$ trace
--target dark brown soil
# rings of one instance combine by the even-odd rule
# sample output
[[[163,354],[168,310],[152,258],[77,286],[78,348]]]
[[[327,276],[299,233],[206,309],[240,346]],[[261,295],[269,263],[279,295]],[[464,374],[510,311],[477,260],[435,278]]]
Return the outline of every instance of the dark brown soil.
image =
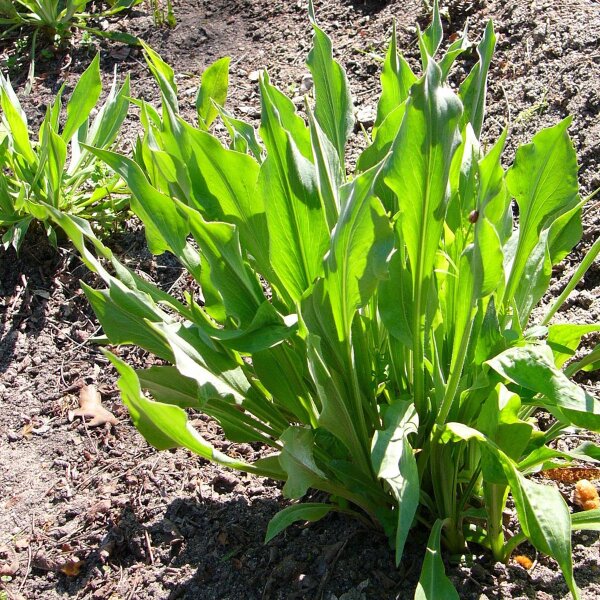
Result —
[[[79,288],[79,279],[94,282],[67,244],[55,251],[33,230],[19,255],[0,251],[0,569],[0,598],[187,599],[323,598],[329,600],[412,598],[420,569],[425,539],[416,531],[399,569],[384,537],[338,515],[305,528],[294,526],[266,546],[262,543],[267,522],[285,503],[275,482],[224,471],[182,451],[156,453],[131,426],[114,385],[114,373],[96,346],[86,341],[99,327]],[[600,186],[600,4],[595,0],[546,1],[540,0],[487,1],[455,0],[443,3],[449,15],[444,24],[447,36],[462,29],[468,18],[473,37],[478,38],[487,19],[493,18],[499,40],[490,78],[487,140],[493,140],[508,117],[512,124],[506,162],[511,162],[514,149],[540,128],[573,114],[572,133],[580,162],[582,195]],[[209,63],[224,55],[232,56],[230,110],[254,120],[258,115],[258,90],[249,73],[267,66],[273,81],[293,97],[298,91],[310,42],[305,0],[175,0],[176,28],[157,27],[143,6],[110,26],[132,32],[151,44],[176,71],[183,111],[191,117],[198,76]],[[375,108],[379,65],[374,56],[383,54],[394,17],[397,21],[400,48],[412,62],[416,59],[415,24],[426,25],[428,12],[418,0],[323,0],[316,3],[318,19],[333,40],[337,55],[347,69],[358,109]],[[529,572],[516,564],[494,564],[483,554],[447,569],[463,598],[569,598],[556,563],[526,547],[522,551],[537,561]],[[38,61],[35,86],[23,103],[33,123],[41,118],[51,97],[65,81],[70,91],[95,51],[76,38],[73,44]],[[131,221],[108,245],[166,286],[179,285],[180,270],[171,258],[149,256],[138,227]],[[131,71],[134,95],[156,101],[158,93],[138,50],[103,41],[98,44],[107,81],[115,64],[121,76]],[[574,536],[575,575],[585,598],[600,598],[600,542],[598,534],[588,533]],[[574,322],[597,322],[600,318],[600,264],[595,264],[557,318]],[[99,388],[105,405],[121,420],[115,427],[90,428],[78,418],[70,422],[67,411],[77,406],[80,386],[91,383]],[[600,231],[600,203],[593,200],[585,211],[585,238],[557,275],[551,293],[560,293],[573,266]],[[198,425],[214,444],[252,459],[261,449],[248,445],[230,447],[210,422],[199,420]],[[19,62],[10,76],[22,93],[26,71]],[[137,132],[136,117],[131,117],[122,143],[126,149]],[[151,359],[132,349],[126,359],[141,366]],[[598,381],[592,378],[580,382],[598,395]],[[361,147],[361,136],[357,133],[351,145],[354,153]]]

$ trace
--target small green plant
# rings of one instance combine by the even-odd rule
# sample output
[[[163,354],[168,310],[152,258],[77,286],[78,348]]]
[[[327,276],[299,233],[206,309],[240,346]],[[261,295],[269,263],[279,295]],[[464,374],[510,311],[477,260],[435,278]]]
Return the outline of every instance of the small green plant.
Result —
[[[97,13],[86,12],[92,0],[0,0],[0,39],[6,39],[17,31],[21,34],[28,30],[32,31],[30,38],[30,62],[28,78],[29,83],[28,88],[32,85],[35,70],[36,52],[39,37],[43,37],[54,45],[69,36],[74,29],[82,30],[84,34],[100,36],[133,45],[138,45],[138,38],[124,32],[105,30],[93,26],[93,21],[106,18],[139,4],[143,0],[107,0],[107,8]],[[48,52],[45,47],[41,52]]]
[[[315,521],[337,509],[385,530],[399,562],[411,527],[427,527],[431,533],[415,599],[459,598],[444,570],[440,549],[462,556],[471,544],[486,548],[496,560],[507,561],[515,547],[526,540],[556,560],[574,597],[578,599],[571,554],[571,530],[600,528],[600,510],[572,515],[557,488],[539,482],[534,474],[579,460],[598,462],[600,447],[588,442],[570,451],[556,450],[555,439],[574,428],[600,431],[600,402],[571,380],[574,373],[600,367],[600,348],[573,362],[582,337],[600,326],[549,323],[567,295],[558,298],[539,322],[531,322],[532,312],[548,289],[553,265],[564,258],[581,237],[581,199],[578,192],[576,154],[567,132],[569,119],[542,131],[518,150],[508,171],[501,162],[507,131],[487,150],[479,141],[484,121],[487,76],[496,39],[490,22],[477,48],[479,59],[455,93],[445,82],[453,64],[467,46],[466,33],[436,59],[443,38],[437,2],[431,26],[418,35],[423,71],[419,77],[397,51],[394,31],[381,74],[382,90],[370,144],[360,155],[354,174],[346,174],[346,143],[353,126],[353,108],[345,72],[333,59],[330,40],[311,17],[315,42],[307,60],[314,82],[314,104],[307,99],[305,122],[289,99],[271,83],[266,72],[260,76],[262,112],[259,132],[223,109],[228,83],[228,58],[206,69],[197,97],[198,127],[188,124],[179,115],[174,72],[148,47],[145,56],[162,92],[162,111],[138,100],[145,133],[136,146],[134,160],[102,149],[88,149],[122,176],[132,190],[132,208],[143,222],[151,252],[175,254],[202,291],[177,300],[122,265],[93,234],[85,221],[51,211],[77,247],[87,265],[102,276],[107,289],[84,288],[110,343],[140,345],[166,363],[137,371],[107,352],[120,374],[119,386],[134,423],[157,449],[184,447],[221,465],[282,480],[286,497],[298,501],[312,488],[327,493],[329,502],[294,503],[279,513],[267,527],[267,541],[295,521]],[[216,420],[232,442],[259,441],[273,450],[271,456],[249,463],[214,449],[188,421],[188,410],[202,411]],[[220,116],[232,136],[228,148],[210,133],[211,123]],[[502,518],[510,494],[519,526],[507,535]],[[598,240],[569,284],[574,287],[600,250]],[[540,430],[535,417],[540,408],[554,416],[552,427]],[[519,206],[519,218],[513,217],[512,200]]]
[[[169,27],[175,27],[176,23],[177,23],[173,8],[172,0],[147,0],[148,3],[153,16],[154,24],[157,26],[162,26],[166,25]]]
[[[66,118],[61,128],[63,86],[43,118],[36,140],[30,137],[27,118],[8,79],[0,74],[0,106],[2,110],[0,126],[0,201],[0,228],[6,229],[1,241],[5,247],[12,245],[18,250],[30,223],[35,219],[45,222],[51,239],[55,244],[55,233],[49,222],[45,204],[102,223],[110,220],[128,205],[125,183],[82,145],[91,144],[98,148],[110,148],[116,139],[129,107],[129,76],[119,89],[116,84],[116,75],[107,98],[102,106],[97,106],[102,90],[98,54],[78,81],[66,106]],[[93,110],[98,113],[92,118]]]
[[[69,34],[70,30],[75,27],[90,31],[105,36],[111,36],[111,33],[101,31],[89,26],[88,22],[93,19],[98,19],[112,16],[141,2],[143,0],[107,0],[108,7],[103,11],[96,13],[87,12],[87,7],[91,4],[91,0],[0,0],[0,25],[3,29],[1,35],[4,37],[20,27],[32,28],[36,31],[41,31],[47,35],[63,37]]]

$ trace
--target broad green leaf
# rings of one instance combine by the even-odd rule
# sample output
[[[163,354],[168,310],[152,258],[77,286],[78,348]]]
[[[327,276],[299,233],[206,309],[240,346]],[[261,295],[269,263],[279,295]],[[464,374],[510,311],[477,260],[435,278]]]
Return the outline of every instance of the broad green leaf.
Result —
[[[164,336],[172,351],[175,366],[182,375],[195,380],[198,384],[201,398],[214,399],[230,396],[240,405],[248,393],[250,385],[242,370],[233,358],[220,351],[210,339],[195,326],[189,325],[158,323],[153,323],[152,327]]]
[[[149,297],[144,298],[143,294],[128,289],[115,279],[108,290],[101,291],[91,288],[82,282],[82,287],[105,333],[114,344],[134,344],[141,347],[166,360],[172,360],[173,355],[163,337],[153,330],[147,323],[161,321],[166,318],[165,314],[155,307]]]
[[[280,292],[297,302],[322,270],[322,261],[329,239],[329,234],[324,210],[319,197],[315,167],[301,152],[289,132],[282,126],[276,106],[270,100],[267,82],[263,79],[263,113],[261,131],[268,153],[267,157],[260,167],[257,192],[265,206],[269,238],[269,254],[271,266],[283,288]]]
[[[441,532],[444,522],[438,518],[433,526],[429,538],[420,577],[414,597],[415,600],[436,600],[440,599],[449,600],[459,600],[459,595],[451,582],[446,575],[443,561],[441,555]]]
[[[429,60],[434,57],[441,44],[443,36],[443,32],[439,6],[439,0],[434,0],[432,21],[422,34],[418,32],[419,43],[421,52],[421,58],[424,71],[428,68]]]
[[[432,60],[428,65],[425,77],[413,86],[413,92],[406,108],[406,113],[386,166],[385,181],[398,197],[402,235],[407,247],[415,289],[421,289],[432,271],[436,252],[441,235],[447,198],[447,185],[451,160],[460,140],[458,133],[458,123],[462,110],[460,103],[454,94],[440,83],[441,71]],[[412,156],[412,161],[406,161],[405,156]]]
[[[574,356],[581,342],[582,337],[589,333],[600,331],[600,325],[558,324],[548,326],[548,334],[547,343],[552,349],[556,367],[561,368],[567,360]]]
[[[69,142],[81,126],[86,123],[101,94],[102,86],[100,75],[100,56],[98,52],[90,65],[81,76],[76,86],[66,107],[67,117],[61,136],[65,143]]]
[[[305,495],[308,489],[327,479],[326,474],[316,465],[313,454],[314,446],[314,433],[309,429],[291,426],[281,435],[281,441],[283,445],[279,458],[281,466],[287,474],[287,480],[283,489],[285,497],[293,499],[298,499]]]
[[[0,105],[3,111],[2,120],[10,133],[12,143],[17,152],[25,159],[33,171],[35,168],[36,158],[29,137],[27,122],[26,117],[8,79],[6,79],[0,73]]]
[[[315,108],[315,116],[321,127],[337,151],[340,164],[344,166],[345,147],[348,137],[352,130],[354,121],[352,113],[353,105],[345,72],[338,62],[333,59],[331,39],[318,27],[315,19],[313,6],[310,0],[309,5],[309,14],[314,32],[313,47],[308,56],[307,65],[313,76],[316,103]]]
[[[193,157],[193,165],[188,165],[193,187],[192,204],[209,220],[223,220],[238,226],[242,245],[255,260],[259,271],[268,278],[270,274],[268,251],[269,245],[263,197],[256,193],[256,187],[259,174],[259,164],[249,156],[224,148],[217,139],[207,133],[194,129],[182,121],[181,125],[188,138],[189,148]]]
[[[307,388],[306,382],[309,378],[308,368],[305,357],[297,350],[289,345],[281,344],[275,347],[253,353],[252,360],[255,374],[273,397],[273,401],[295,416],[303,424],[317,426],[317,409],[312,397],[312,389]]]
[[[383,321],[389,333],[404,344],[408,348],[412,348],[413,338],[412,330],[413,324],[412,287],[411,274],[405,263],[402,250],[398,250],[393,253],[388,265],[389,278],[381,281],[378,288],[378,307]]]
[[[381,168],[373,168],[356,178],[341,189],[343,210],[331,238],[331,245],[325,261],[325,283],[331,303],[339,340],[348,340],[355,312],[369,301],[377,285],[378,280],[384,278],[387,268],[387,260],[392,250],[393,242],[393,235],[389,220],[381,203],[374,195],[373,188],[375,180],[379,175]]]
[[[374,166],[385,158],[389,152],[401,126],[404,116],[406,108],[406,103],[404,102],[391,111],[373,134],[373,142],[361,153],[357,162],[357,170],[364,171]],[[386,191],[389,192],[385,187],[380,185],[378,189],[378,195],[384,196]],[[383,196],[381,201],[386,200]]]
[[[253,319],[242,329],[213,329],[208,333],[213,339],[218,340],[226,347],[241,352],[251,354],[274,347],[295,334],[297,330],[297,315],[290,315],[284,318],[280,316],[269,301],[264,300],[256,311]]]
[[[199,408],[201,402],[200,399],[197,382],[193,379],[182,375],[174,366],[154,366],[149,368],[136,370],[136,374],[142,388],[148,391],[156,401],[163,403],[176,405],[182,408]]]
[[[334,509],[332,505],[317,503],[302,503],[289,506],[277,513],[269,522],[264,543],[267,543],[292,524],[299,521],[306,521],[313,522],[318,521]]]
[[[228,316],[234,319],[238,327],[245,327],[251,322],[259,308],[265,299],[261,286],[256,276],[244,262],[241,250],[236,227],[228,223],[205,221],[200,213],[182,203],[178,203],[179,208],[187,216],[191,232],[201,251],[201,255],[210,264],[210,275],[212,282],[221,295]]]
[[[600,402],[574,383],[561,371],[555,367],[551,349],[546,345],[529,345],[511,348],[486,362],[488,366],[510,381],[543,396],[539,400],[534,399],[535,404],[547,408],[551,413],[558,409],[559,417],[562,412],[573,424],[595,431],[600,431]]]
[[[510,192],[519,205],[519,225],[518,244],[515,254],[504,299],[506,305],[510,302],[522,276],[528,259],[539,240],[542,231],[550,226],[555,219],[572,208],[577,202],[578,185],[577,180],[577,160],[575,151],[567,132],[571,119],[567,118],[555,126],[541,131],[535,135],[531,143],[520,147],[517,152],[514,163],[506,175],[506,183]]]
[[[384,414],[384,423],[385,429],[376,431],[372,441],[371,452],[371,460],[375,473],[389,485],[397,502],[398,520],[395,543],[395,556],[397,566],[401,560],[406,540],[419,504],[419,493],[420,487],[418,470],[413,450],[408,440],[408,434],[417,433],[418,425],[418,418],[414,405],[407,402],[398,401],[387,408]]]
[[[199,119],[204,125],[208,129],[219,113],[215,103],[220,106],[224,106],[226,101],[229,79],[229,71],[230,57],[225,57],[218,60],[211,65],[203,72],[200,85],[196,99],[196,107]]]
[[[537,550],[553,557],[559,565],[574,599],[581,598],[573,576],[573,568],[571,542],[571,517],[566,503],[557,488],[533,482],[527,479],[514,468],[506,468],[505,472],[511,486],[511,490],[517,511],[520,526],[525,534]]]
[[[343,443],[359,467],[370,472],[370,458],[366,455],[365,440],[361,432],[361,423],[365,421],[363,416],[356,411],[362,411],[364,407],[356,407],[352,401],[352,396],[348,388],[348,384],[341,371],[326,361],[322,340],[316,334],[309,334],[307,341],[308,364],[312,378],[316,386],[316,391],[321,404],[321,411],[318,422],[320,426],[327,430]]]
[[[596,509],[592,510],[576,513],[571,515],[571,529],[574,531],[581,530],[596,531],[600,531],[600,509]]]
[[[390,43],[386,55],[381,75],[381,85],[382,91],[377,108],[377,115],[373,130],[373,137],[377,137],[377,131],[390,114],[400,106],[408,97],[410,89],[417,79],[404,57],[399,54],[397,48],[396,24],[394,20]]]
[[[461,99],[464,107],[463,120],[463,125],[470,121],[477,138],[480,139],[485,112],[485,99],[487,88],[487,78],[488,72],[495,46],[496,40],[492,20],[487,23],[483,37],[477,48],[479,59],[467,77],[460,86],[459,91],[459,96]]]
[[[136,427],[151,445],[160,450],[181,447],[185,447],[204,458],[222,465],[248,472],[252,472],[268,476],[266,469],[259,469],[246,462],[232,458],[217,450],[198,433],[189,422],[186,412],[178,406],[160,403],[145,398],[141,392],[139,381],[134,370],[113,354],[105,352],[119,373],[120,377],[118,383],[125,404]]]
[[[318,190],[325,213],[329,230],[333,230],[338,220],[341,207],[340,190],[344,177],[336,150],[333,145],[325,135],[310,109],[306,108],[309,120],[313,160],[316,169]]]
[[[142,46],[144,51],[144,56],[148,66],[159,86],[164,100],[166,104],[163,108],[167,108],[171,110],[173,114],[179,114],[179,107],[177,97],[177,86],[175,80],[175,75],[173,69],[166,63],[162,59],[149,45],[140,40]]]
[[[130,84],[130,79],[128,74],[122,86],[117,90],[116,85],[116,71],[112,85],[107,98],[94,119],[87,136],[87,144],[101,148],[108,148],[115,140],[122,124],[127,114],[129,106]]]
[[[257,162],[261,163],[263,159],[263,150],[259,143],[256,131],[253,126],[241,120],[235,118],[223,108],[219,107],[219,113],[223,122],[227,128],[232,139],[232,149],[244,154],[249,150]]]
[[[195,277],[199,279],[199,269],[197,253],[186,240],[189,230],[187,220],[181,216],[172,200],[151,186],[138,165],[132,160],[113,152],[85,146],[90,152],[108,164],[114,171],[120,175],[127,184],[132,193],[131,206],[133,210],[144,223],[149,247],[154,254],[160,254],[167,250],[173,252],[177,257]]]

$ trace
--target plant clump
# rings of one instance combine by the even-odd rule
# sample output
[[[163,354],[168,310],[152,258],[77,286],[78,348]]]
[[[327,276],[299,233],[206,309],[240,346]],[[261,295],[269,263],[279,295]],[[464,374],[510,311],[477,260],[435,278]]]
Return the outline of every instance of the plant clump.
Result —
[[[260,77],[261,117],[259,132],[224,109],[228,83],[228,59],[219,60],[204,72],[196,101],[197,125],[180,117],[174,71],[146,46],[146,60],[161,90],[162,110],[138,100],[144,132],[130,158],[92,144],[81,148],[113,169],[132,191],[131,208],[144,224],[150,251],[175,254],[201,292],[176,299],[120,263],[84,220],[47,205],[48,214],[67,232],[86,264],[103,278],[105,289],[83,288],[110,343],[138,345],[162,360],[162,365],[136,371],[115,355],[107,352],[119,373],[122,397],[138,430],[158,449],[183,447],[224,466],[281,480],[285,497],[299,502],[311,488],[326,493],[327,502],[293,503],[275,516],[267,528],[267,541],[296,521],[316,521],[333,510],[353,515],[385,530],[399,564],[411,527],[426,527],[431,531],[416,598],[459,598],[445,573],[440,548],[461,556],[470,544],[486,548],[496,560],[506,561],[524,540],[556,560],[574,597],[580,597],[573,573],[571,531],[600,526],[600,510],[572,514],[557,488],[538,482],[534,474],[580,461],[597,462],[598,447],[590,443],[559,452],[554,443],[567,429],[600,430],[600,402],[571,380],[575,373],[599,367],[599,347],[577,361],[572,360],[585,334],[600,329],[600,325],[552,324],[551,319],[567,296],[560,296],[538,323],[531,315],[549,287],[552,269],[578,242],[582,233],[576,155],[568,133],[570,118],[540,132],[518,150],[508,170],[501,163],[508,130],[488,149],[480,141],[485,121],[486,82],[496,39],[491,21],[477,46],[478,61],[455,92],[446,83],[453,64],[469,46],[465,33],[441,52],[442,26],[436,2],[431,25],[418,36],[423,71],[418,75],[398,52],[394,32],[381,73],[382,91],[369,143],[349,175],[345,161],[347,140],[353,128],[353,106],[346,74],[332,55],[331,42],[310,13],[314,36],[308,63],[314,82],[314,100],[308,99],[305,119],[263,71]],[[187,412],[200,411],[215,419],[232,442],[260,442],[273,451],[269,456],[251,463],[216,450],[191,424]],[[519,527],[507,535],[502,518],[510,495]],[[209,131],[219,117],[231,136],[226,146]],[[574,287],[598,252],[596,242],[569,285]],[[542,431],[535,418],[540,409],[552,414],[554,424]]]

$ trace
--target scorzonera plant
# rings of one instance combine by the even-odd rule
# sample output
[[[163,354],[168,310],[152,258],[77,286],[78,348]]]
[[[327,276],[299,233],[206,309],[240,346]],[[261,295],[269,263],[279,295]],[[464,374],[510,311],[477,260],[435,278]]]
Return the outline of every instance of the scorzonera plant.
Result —
[[[145,133],[136,146],[134,160],[105,150],[88,148],[126,181],[133,194],[132,208],[144,223],[149,247],[156,254],[168,251],[177,256],[201,291],[177,300],[123,266],[92,234],[86,222],[51,211],[79,249],[85,262],[103,278],[107,289],[84,288],[110,343],[139,345],[167,363],[136,371],[109,352],[120,375],[119,385],[134,422],[149,442],[159,449],[183,447],[225,466],[282,480],[286,497],[299,501],[311,487],[329,494],[329,503],[293,503],[270,521],[267,540],[295,521],[315,521],[335,509],[371,521],[386,532],[400,562],[410,528],[426,526],[432,530],[416,598],[458,598],[444,572],[439,546],[461,555],[468,544],[480,544],[502,561],[524,540],[556,559],[575,598],[579,596],[571,559],[571,530],[600,527],[599,510],[572,516],[559,491],[530,475],[579,460],[598,461],[600,448],[589,443],[567,452],[551,445],[568,427],[600,431],[600,403],[570,379],[578,370],[598,367],[599,348],[577,362],[570,362],[585,333],[600,330],[600,325],[552,325],[549,320],[565,299],[560,297],[540,323],[531,323],[532,311],[547,290],[553,265],[565,257],[581,237],[581,200],[578,193],[576,154],[567,132],[569,119],[542,131],[520,149],[506,172],[501,162],[507,131],[488,150],[479,143],[485,115],[486,80],[496,38],[490,22],[477,48],[479,59],[456,93],[445,83],[452,64],[468,46],[465,33],[438,59],[443,30],[436,4],[432,25],[419,36],[423,73],[418,76],[398,53],[394,34],[383,66],[381,95],[371,139],[350,176],[345,165],[346,144],[353,125],[353,107],[345,72],[332,57],[331,41],[312,19],[315,42],[307,60],[314,79],[314,103],[308,98],[305,120],[264,72],[260,79],[262,112],[259,132],[223,109],[228,81],[226,58],[204,72],[197,99],[198,127],[180,118],[173,71],[147,47],[146,59],[162,91],[162,112],[139,100]],[[215,419],[232,442],[260,441],[272,450],[271,456],[249,463],[215,450],[189,423],[187,410],[199,410]],[[501,517],[510,493],[520,528],[506,535]],[[218,116],[232,135],[228,148],[208,130]],[[534,417],[539,408],[553,414],[554,424],[543,432]],[[598,251],[598,241],[573,280],[581,277]],[[513,218],[512,199],[520,210]]]
[[[54,242],[55,233],[49,222],[46,205],[105,223],[128,205],[127,189],[121,178],[110,171],[91,153],[83,147],[83,143],[92,144],[98,148],[110,148],[114,144],[129,108],[129,77],[119,89],[116,85],[116,76],[105,102],[97,108],[97,113],[92,119],[92,111],[96,110],[102,90],[98,54],[78,81],[66,106],[66,119],[61,128],[61,119],[63,86],[47,110],[36,139],[30,136],[27,118],[8,79],[0,73],[0,105],[2,109],[0,127],[0,228],[6,229],[1,241],[5,247],[12,245],[18,250],[30,223],[35,219],[46,222],[48,233]]]

